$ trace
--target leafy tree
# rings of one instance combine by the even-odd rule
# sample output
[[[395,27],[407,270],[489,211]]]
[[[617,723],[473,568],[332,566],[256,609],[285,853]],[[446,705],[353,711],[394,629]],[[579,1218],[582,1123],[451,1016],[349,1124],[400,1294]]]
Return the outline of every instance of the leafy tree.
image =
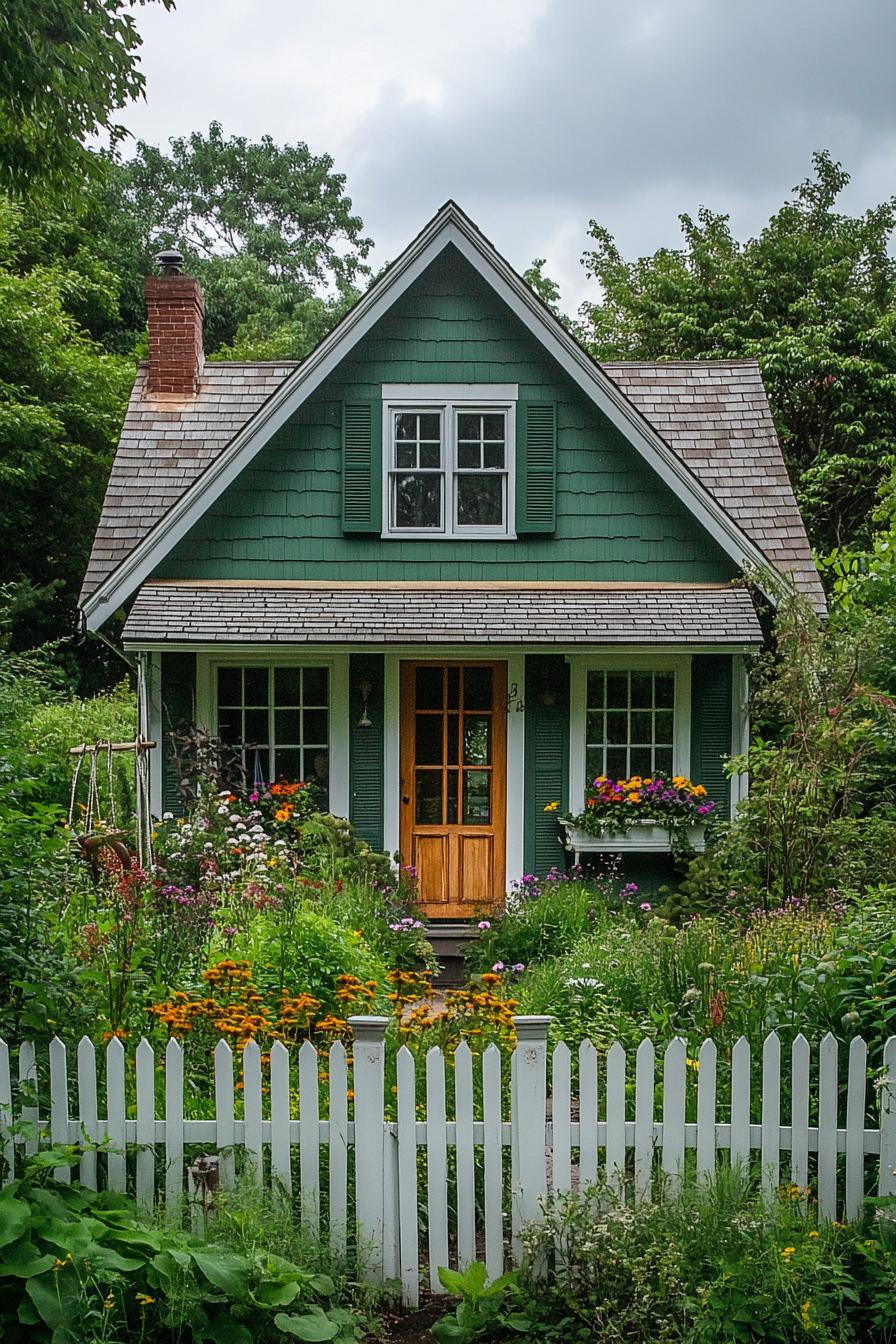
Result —
[[[678,250],[665,248],[631,262],[624,260],[608,231],[592,220],[589,232],[595,246],[582,257],[588,275],[600,284],[601,299],[582,305],[580,335],[597,359],[732,358],[750,356],[759,359],[790,470],[814,543],[825,548],[856,536],[866,540],[879,485],[888,476],[896,439],[896,265],[888,250],[896,222],[896,196],[856,217],[838,212],[835,204],[850,178],[826,151],[813,155],[814,176],[805,180],[757,236],[741,243],[732,236],[728,216],[702,208],[696,218],[680,215],[684,246]]]
[[[34,243],[21,209],[0,195],[0,403],[0,553],[4,556],[3,578],[18,585],[4,596],[9,627],[4,634],[11,648],[23,648],[68,630],[72,605],[82,579],[133,372],[133,360],[104,353],[81,328],[71,309],[113,313],[116,301],[115,278],[96,263],[92,268],[66,266],[51,258],[42,263],[26,260],[23,255]]]
[[[354,298],[370,272],[365,262],[372,246],[345,190],[345,176],[334,172],[330,155],[314,155],[304,143],[279,146],[268,135],[254,143],[243,137],[225,137],[219,122],[212,122],[207,135],[198,132],[170,141],[170,153],[141,142],[132,161],[120,164],[108,183],[105,212],[111,223],[100,245],[108,259],[121,258],[120,270],[140,279],[152,270],[152,257],[162,248],[175,247],[185,255],[187,270],[201,281],[206,299],[206,348],[213,354],[242,358],[303,355],[326,333]],[[136,298],[142,320],[142,293]]]
[[[113,111],[143,94],[145,80],[137,66],[140,39],[132,12],[132,0],[5,0],[0,13],[0,187],[32,192],[38,186],[77,195],[83,174],[94,169],[97,160],[84,149],[84,138],[106,131],[115,142],[125,131],[111,120]],[[173,8],[173,0],[161,0],[167,9]]]

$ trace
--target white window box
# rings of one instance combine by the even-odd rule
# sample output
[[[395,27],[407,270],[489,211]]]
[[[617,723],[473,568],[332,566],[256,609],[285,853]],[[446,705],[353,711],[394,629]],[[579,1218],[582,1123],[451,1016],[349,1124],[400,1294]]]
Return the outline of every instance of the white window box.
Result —
[[[671,852],[671,843],[668,829],[661,824],[645,819],[636,821],[629,831],[623,832],[607,832],[603,835],[597,836],[584,832],[565,820],[560,822],[566,834],[563,847],[573,853],[577,862],[580,854],[592,852]],[[695,852],[702,852],[705,848],[705,825],[695,825],[688,828],[688,841]]]

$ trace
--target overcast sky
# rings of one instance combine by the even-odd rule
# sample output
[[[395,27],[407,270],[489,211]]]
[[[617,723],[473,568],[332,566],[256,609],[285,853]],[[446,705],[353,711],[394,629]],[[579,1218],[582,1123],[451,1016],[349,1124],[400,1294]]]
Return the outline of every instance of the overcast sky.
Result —
[[[307,142],[314,152],[330,152],[376,245],[377,266],[394,256],[447,197],[455,197],[518,270],[544,255],[571,311],[588,289],[579,263],[590,217],[610,227],[627,256],[678,242],[677,213],[704,205],[729,212],[740,235],[756,231],[795,182],[808,174],[812,149],[828,147],[853,175],[846,202],[858,211],[896,192],[896,0],[180,0],[174,13],[155,5],[137,10],[148,98],[121,116],[134,135],[158,144],[220,119],[226,133]]]

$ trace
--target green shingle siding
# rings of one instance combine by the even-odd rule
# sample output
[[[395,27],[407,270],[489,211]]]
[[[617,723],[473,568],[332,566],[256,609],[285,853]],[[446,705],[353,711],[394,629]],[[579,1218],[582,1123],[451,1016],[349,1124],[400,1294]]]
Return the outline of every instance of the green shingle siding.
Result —
[[[555,814],[544,812],[545,805],[557,801],[564,810],[568,805],[569,753],[569,665],[560,655],[532,655],[526,657],[525,694],[525,762],[523,859],[525,872],[544,876],[553,866],[563,867],[565,854],[559,842],[560,830]]]
[[[734,577],[733,564],[639,456],[551,360],[540,345],[458,254],[449,249],[412,287],[266,447],[168,557],[158,571],[159,577],[401,580],[641,580],[718,581]],[[521,401],[555,405],[557,421],[555,531],[542,535],[522,535],[514,542],[389,540],[344,532],[342,489],[342,417],[344,404],[379,406],[383,382],[517,382]],[[380,506],[379,484],[374,480],[372,508]],[[374,455],[380,419],[374,414]]]
[[[351,655],[349,662],[349,734],[350,820],[360,836],[375,850],[384,849],[384,659],[382,655]],[[363,682],[369,683],[370,689],[366,710],[372,726],[366,728],[358,726],[364,711],[364,699],[360,688]]]
[[[725,773],[723,759],[731,754],[732,736],[732,658],[727,655],[697,655],[692,661],[691,768],[691,779],[706,786],[710,798],[717,803],[722,818],[730,814],[730,782]]]
[[[196,655],[189,653],[162,653],[160,659],[161,687],[162,771],[162,809],[178,815],[183,812],[183,801],[179,785],[178,773],[175,768],[170,734],[195,723],[196,673]]]

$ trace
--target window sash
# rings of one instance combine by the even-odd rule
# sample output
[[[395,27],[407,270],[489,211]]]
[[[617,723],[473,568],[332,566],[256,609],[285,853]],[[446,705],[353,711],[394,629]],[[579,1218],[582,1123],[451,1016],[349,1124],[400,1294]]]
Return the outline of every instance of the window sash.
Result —
[[[387,402],[386,408],[387,458],[384,536],[431,538],[512,537],[514,531],[512,514],[513,430],[513,406],[503,403],[453,401],[449,398],[436,403],[414,402]],[[501,416],[503,420],[503,466],[460,467],[458,461],[458,419],[463,414]],[[437,411],[440,417],[441,447],[441,465],[437,467],[403,467],[398,465],[398,446],[416,441],[397,438],[398,417],[403,414],[430,415]],[[441,480],[439,520],[437,525],[408,527],[397,525],[399,479],[408,476],[438,476]],[[459,478],[480,476],[501,481],[500,497],[501,519],[499,523],[460,523],[459,518]],[[480,445],[498,443],[497,439],[480,433]],[[480,447],[480,461],[485,461],[485,446]]]
[[[277,781],[277,754],[284,751],[297,752],[300,766],[299,778],[305,779],[314,772],[311,762],[314,753],[326,753],[328,768],[327,779],[320,782],[320,788],[328,796],[332,737],[331,703],[332,697],[332,681],[330,665],[313,662],[303,663],[288,662],[258,663],[249,660],[245,662],[218,664],[213,670],[213,690],[215,714],[215,730],[219,733],[222,714],[238,715],[239,736],[225,739],[234,749],[238,749],[247,777],[252,780],[256,750],[261,757],[265,781],[269,784]],[[297,698],[278,703],[276,692],[276,674],[284,669],[298,673]],[[266,685],[266,705],[246,699],[246,670],[264,674]],[[247,745],[246,712],[266,715],[266,738],[257,745]],[[239,702],[221,700],[220,681],[222,671],[240,674]],[[325,676],[325,704],[312,694],[306,699],[305,670],[321,673]],[[297,715],[298,735],[290,734],[284,741],[278,738],[278,715]],[[308,713],[325,715],[325,727],[320,741],[313,732],[306,736],[306,717]]]

